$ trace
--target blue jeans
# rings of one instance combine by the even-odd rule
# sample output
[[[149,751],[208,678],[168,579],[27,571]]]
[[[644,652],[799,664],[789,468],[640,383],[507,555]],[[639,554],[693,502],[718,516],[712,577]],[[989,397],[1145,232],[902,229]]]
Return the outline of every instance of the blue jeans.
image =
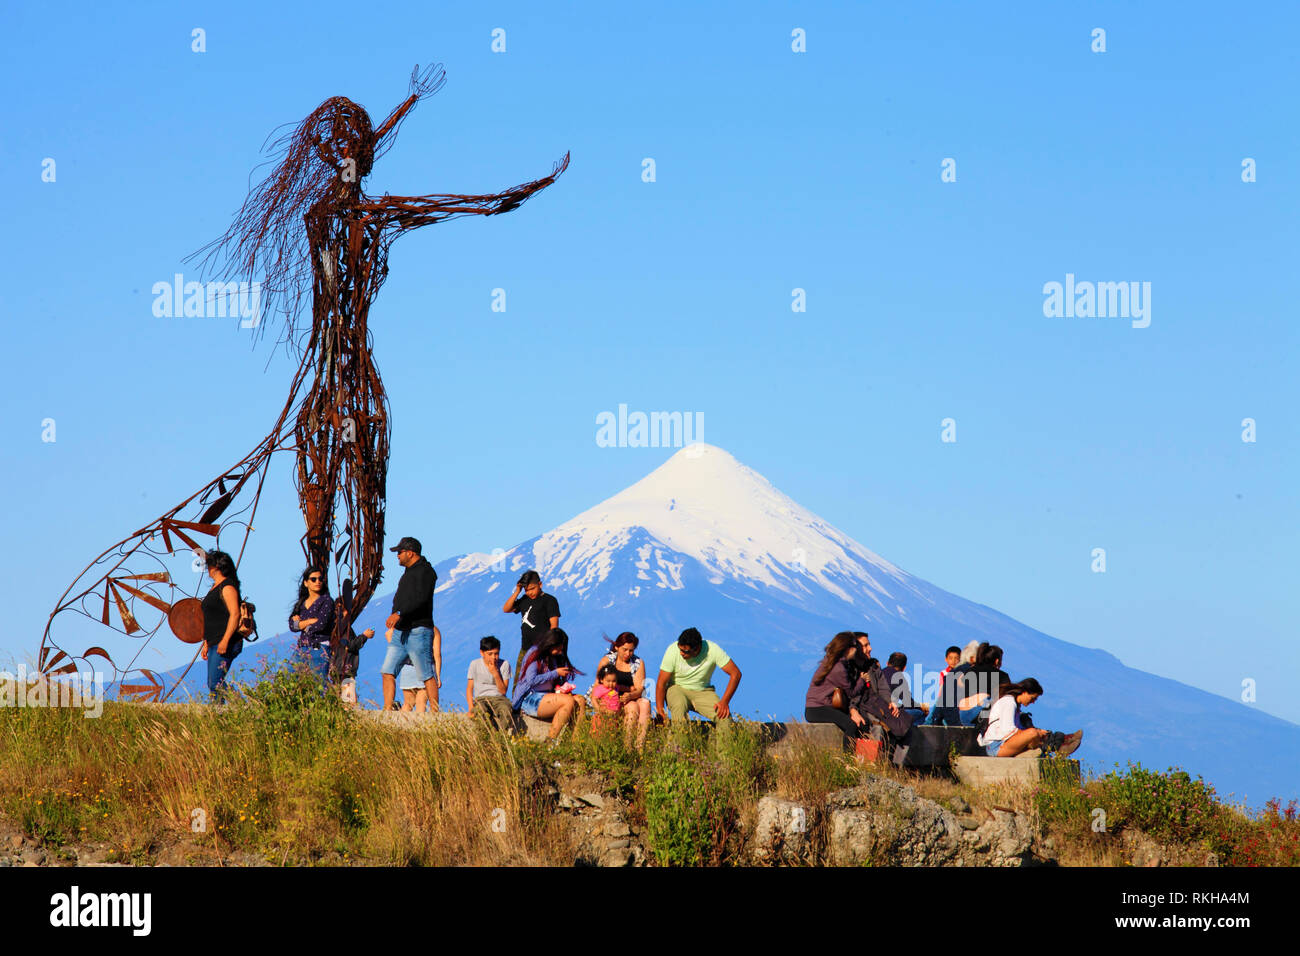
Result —
[[[301,667],[308,669],[317,675],[322,682],[327,682],[330,663],[330,653],[328,647],[304,647],[300,645],[296,649],[291,658],[291,664],[295,669]]]
[[[397,631],[388,646],[381,670],[382,674],[395,676],[408,658],[415,671],[417,679],[422,683],[435,678],[432,650],[433,638],[433,627],[412,627],[406,631]]]
[[[210,694],[213,698],[220,699],[224,694],[226,678],[233,662],[242,648],[242,642],[236,643],[233,639],[231,643],[234,653],[222,655],[217,652],[217,645],[208,645],[207,670],[208,686]]]

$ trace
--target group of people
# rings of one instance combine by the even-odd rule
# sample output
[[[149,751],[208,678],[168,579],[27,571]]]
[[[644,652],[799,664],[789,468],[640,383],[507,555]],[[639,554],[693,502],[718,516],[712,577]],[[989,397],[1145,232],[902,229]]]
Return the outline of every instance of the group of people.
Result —
[[[578,688],[584,673],[569,660],[569,636],[559,625],[558,599],[544,591],[537,570],[523,573],[501,611],[520,616],[521,647],[513,670],[496,636],[483,637],[467,672],[466,701],[469,712],[505,732],[514,732],[525,717],[548,723],[552,740],[588,710],[598,733],[621,728],[629,741],[642,745],[655,713],[681,723],[691,712],[708,721],[726,721],[741,678],[740,668],[716,642],[705,640],[696,628],[688,628],[663,652],[651,702],[645,662],[638,654],[639,638],[630,631],[620,632],[594,666],[594,680],[585,693]],[[907,656],[895,651],[882,668],[874,657],[868,633],[844,631],[833,637],[812,677],[805,697],[805,720],[836,725],[851,739],[884,738],[899,766],[904,762],[918,723],[977,727],[977,744],[990,756],[1013,757],[1033,751],[1069,754],[1079,747],[1082,731],[1067,735],[1035,728],[1024,708],[1042,696],[1042,686],[1032,676],[1014,683],[1002,669],[1003,651],[999,646],[971,641],[965,648],[948,647],[938,695],[933,705],[916,703],[906,679]],[[439,710],[442,666],[441,635],[433,620],[433,597],[438,577],[416,538],[406,536],[392,549],[403,569],[385,625],[387,649],[381,666],[384,710],[394,709],[399,686],[404,710]],[[372,628],[359,635],[337,625],[338,608],[328,592],[323,568],[306,568],[287,624],[298,637],[292,660],[325,681],[355,677],[360,646],[376,635]],[[201,653],[208,665],[209,691],[219,697],[231,664],[255,629],[252,605],[243,600],[233,560],[222,551],[209,551],[206,564],[214,585],[203,600],[204,638]],[[712,677],[719,668],[729,679],[719,696]]]
[[[558,599],[544,591],[536,569],[522,575],[502,611],[520,616],[521,645],[514,669],[502,654],[500,640],[490,635],[480,640],[478,657],[469,663],[465,699],[470,714],[512,733],[525,717],[549,723],[552,740],[589,709],[598,733],[620,728],[640,747],[656,714],[684,722],[691,711],[707,721],[727,720],[742,675],[738,666],[716,642],[705,640],[696,628],[687,628],[663,653],[651,701],[645,662],[637,653],[640,640],[632,631],[620,632],[594,666],[594,681],[584,694],[576,682],[584,673],[569,660],[569,636],[559,625]],[[403,691],[402,710],[439,711],[442,667],[441,634],[433,621],[432,608],[437,576],[416,538],[406,536],[391,548],[403,570],[385,626],[387,648],[381,668],[385,711],[395,708],[398,687]],[[305,569],[287,624],[298,637],[291,661],[328,681],[355,677],[360,648],[376,635],[373,628],[338,640],[337,605],[328,593],[324,568]],[[255,628],[251,605],[244,601],[233,561],[227,553],[209,550],[206,563],[213,586],[203,601],[204,635],[200,653],[208,663],[208,687],[215,700],[221,697],[230,666]],[[717,668],[729,677],[721,696],[712,683]]]
[[[874,736],[887,742],[896,764],[902,766],[914,737],[914,727],[921,722],[932,725],[975,726],[977,744],[987,756],[1014,757],[1033,752],[1069,755],[1081,744],[1082,730],[1069,735],[1033,727],[1031,716],[1021,710],[1043,695],[1042,685],[1032,676],[1014,683],[1002,669],[1003,650],[996,645],[971,641],[965,648],[949,647],[937,697],[933,706],[914,701],[906,676],[907,657],[899,651],[890,655],[883,669],[874,657],[868,633],[844,631],[836,635],[824,650],[824,657],[815,670],[805,698],[805,720],[814,723],[834,723],[853,741]]]

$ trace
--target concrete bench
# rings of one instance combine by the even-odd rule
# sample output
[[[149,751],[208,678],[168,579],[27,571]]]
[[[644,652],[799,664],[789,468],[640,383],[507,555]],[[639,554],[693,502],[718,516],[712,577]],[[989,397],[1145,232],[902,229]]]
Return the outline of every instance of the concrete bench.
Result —
[[[997,757],[962,756],[953,761],[953,770],[959,781],[973,787],[984,787],[996,785],[1033,786],[1050,776],[1057,780],[1062,773],[1077,783],[1081,777],[1079,761],[1057,757],[1011,758]]]
[[[911,745],[903,762],[903,767],[922,768],[948,767],[950,754],[954,748],[959,755],[971,755],[980,753],[974,727],[963,727],[915,724],[913,728]],[[851,751],[851,743],[836,725],[828,723],[792,723],[769,723],[762,725],[772,753],[778,756],[796,746],[812,746],[834,751]],[[883,737],[883,726],[872,718],[871,725],[879,731],[877,737]]]
[[[786,723],[770,722],[762,725],[763,734],[769,746],[770,753],[779,758],[796,747],[807,746],[842,752],[848,750],[848,740],[836,725],[827,723]]]

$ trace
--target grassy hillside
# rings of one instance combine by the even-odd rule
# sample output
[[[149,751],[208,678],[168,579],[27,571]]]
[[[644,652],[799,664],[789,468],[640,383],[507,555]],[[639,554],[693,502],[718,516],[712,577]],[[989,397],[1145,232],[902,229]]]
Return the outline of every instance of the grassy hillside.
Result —
[[[764,748],[758,726],[740,722],[728,733],[674,735],[654,729],[643,753],[625,747],[620,737],[597,738],[581,726],[558,746],[502,739],[455,718],[425,721],[421,730],[404,729],[366,718],[320,693],[311,679],[280,671],[225,708],[176,708],[107,703],[101,717],[87,720],[78,709],[0,709],[0,819],[18,843],[38,848],[45,862],[212,863],[435,865],[571,865],[583,856],[582,836],[562,796],[576,779],[622,809],[650,864],[721,865],[744,862],[758,800],[764,793],[811,804],[871,773],[888,774],[930,800],[957,805],[975,816],[994,807],[1028,814],[1056,848],[1056,862],[1067,865],[1123,865],[1158,855],[1166,863],[1201,863],[1209,852],[1226,865],[1295,865],[1300,862],[1300,827],[1294,805],[1252,816],[1218,801],[1211,787],[1178,772],[1156,773],[1134,766],[1079,785],[1066,781],[1031,790],[972,791],[945,777],[859,766],[840,755],[814,749],[792,749],[776,759]]]

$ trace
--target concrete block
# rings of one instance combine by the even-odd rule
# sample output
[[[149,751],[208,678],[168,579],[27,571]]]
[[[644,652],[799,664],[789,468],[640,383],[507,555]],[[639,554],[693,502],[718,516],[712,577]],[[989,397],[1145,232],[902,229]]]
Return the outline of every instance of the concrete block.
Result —
[[[809,746],[840,752],[848,751],[849,741],[836,725],[827,723],[803,723],[789,722],[764,724],[764,731],[771,743],[770,749],[772,754],[778,757],[796,747]]]
[[[1035,759],[1020,759],[996,757],[962,756],[954,760],[952,769],[960,782],[973,787],[984,787],[996,785],[1035,786],[1044,778],[1049,770],[1054,775],[1064,773],[1077,782],[1080,778],[1080,765],[1078,761],[1056,757]]]

